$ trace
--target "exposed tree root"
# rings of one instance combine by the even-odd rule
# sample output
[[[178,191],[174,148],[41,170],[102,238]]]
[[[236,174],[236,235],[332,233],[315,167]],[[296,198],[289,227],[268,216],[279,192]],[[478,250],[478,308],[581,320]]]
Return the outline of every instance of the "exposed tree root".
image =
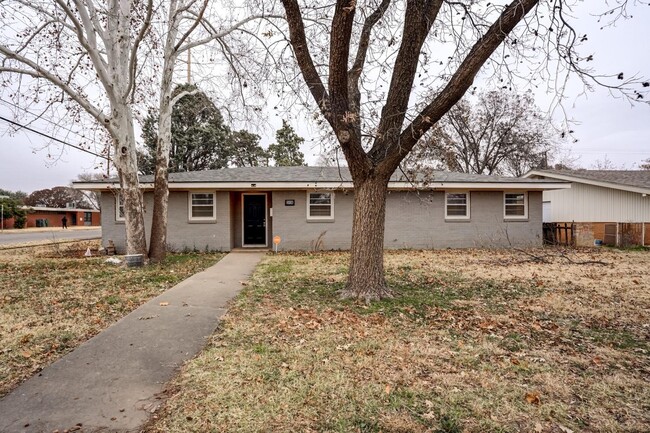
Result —
[[[340,291],[340,299],[352,299],[364,301],[367,304],[384,299],[393,298],[398,294],[385,284],[379,287],[364,287],[361,291],[352,289],[349,284],[344,289]]]

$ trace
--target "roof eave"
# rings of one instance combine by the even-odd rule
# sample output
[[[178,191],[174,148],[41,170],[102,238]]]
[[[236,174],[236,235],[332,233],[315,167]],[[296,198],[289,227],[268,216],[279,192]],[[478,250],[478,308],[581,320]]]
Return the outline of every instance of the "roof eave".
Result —
[[[353,182],[348,182],[169,182],[169,190],[205,189],[224,190],[279,190],[332,189],[353,189]],[[430,182],[425,184],[408,182],[389,182],[389,190],[443,190],[447,189],[480,190],[539,190],[566,189],[572,186],[567,182]],[[77,189],[99,191],[107,191],[120,189],[119,183],[88,183],[74,183],[73,188]],[[154,187],[153,183],[141,183],[140,188],[150,191]]]
[[[533,176],[541,176],[549,178],[572,182],[582,183],[602,187],[643,194],[650,194],[650,188],[644,188],[635,186],[588,179],[581,177],[542,171],[538,170],[532,170],[522,176],[525,178],[530,178]]]

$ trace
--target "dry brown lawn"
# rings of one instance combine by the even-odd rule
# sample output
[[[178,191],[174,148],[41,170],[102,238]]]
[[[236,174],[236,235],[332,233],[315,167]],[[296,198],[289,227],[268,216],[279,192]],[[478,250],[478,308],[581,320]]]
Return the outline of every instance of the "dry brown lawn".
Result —
[[[187,277],[215,263],[223,255],[219,254],[186,254],[170,255],[164,264],[133,269],[105,263],[105,257],[84,258],[84,253],[88,247],[96,250],[100,241],[79,242],[0,251],[0,396],[4,395],[25,379],[29,377],[153,297]]]
[[[650,253],[601,249],[580,251],[532,250],[525,252],[497,250],[401,251],[386,253],[387,280],[399,294],[397,298],[367,305],[337,299],[346,278],[348,256],[344,253],[284,254],[267,257],[229,311],[207,349],[185,367],[170,389],[167,403],[148,428],[149,432],[582,432],[650,432]],[[544,256],[544,264],[529,255]],[[600,261],[607,264],[571,262]]]

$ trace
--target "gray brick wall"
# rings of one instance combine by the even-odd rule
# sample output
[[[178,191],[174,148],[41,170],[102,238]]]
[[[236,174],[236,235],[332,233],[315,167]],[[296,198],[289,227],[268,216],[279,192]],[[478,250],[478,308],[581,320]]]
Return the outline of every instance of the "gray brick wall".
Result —
[[[168,240],[169,247],[174,250],[181,250],[187,248],[203,251],[206,249],[227,251],[231,250],[231,235],[230,196],[228,192],[216,192],[216,222],[190,222],[188,215],[188,192],[170,192],[169,201]],[[124,222],[115,221],[115,195],[110,192],[103,192],[101,196],[102,206],[102,230],[103,244],[107,245],[109,239],[113,240],[119,253],[123,253],[126,247]],[[153,193],[145,193],[144,197],[145,207],[145,226],[148,240],[152,219]]]
[[[311,250],[320,237],[322,244],[322,249],[330,250],[341,249],[349,249],[351,240],[353,199],[353,194],[336,191],[334,195],[334,221],[307,221],[307,191],[273,191],[273,218],[274,236],[279,235],[282,239],[280,250]],[[295,206],[285,206],[285,200],[295,200]]]
[[[116,206],[115,195],[113,192],[102,192],[100,197],[101,203],[101,215],[102,237],[102,242],[103,246],[108,246],[108,240],[112,240],[115,244],[118,253],[122,253],[125,251],[126,241],[126,237],[124,223],[116,221],[116,215],[115,204]]]
[[[523,221],[505,221],[503,214],[503,191],[472,191],[470,202],[470,221],[445,220],[444,192],[393,192],[388,194],[385,234],[385,247],[390,249],[409,248],[449,248],[525,246],[542,246],[542,193],[538,192],[529,192],[528,219]],[[353,201],[353,193],[335,192],[334,209],[334,221],[320,222],[308,221],[306,215],[306,191],[274,191],[273,196],[274,208],[273,213],[274,234],[282,237],[281,250],[311,250],[317,239],[322,239],[322,249],[346,249],[350,248]],[[295,207],[284,206],[285,199],[295,199]]]
[[[542,192],[529,192],[528,220],[520,221],[505,221],[503,214],[503,191],[472,191],[470,203],[470,221],[445,220],[444,191],[428,192],[391,192],[387,198],[385,245],[388,249],[409,248],[447,248],[527,246],[542,246]],[[311,250],[320,239],[321,248],[327,250],[348,249],[350,245],[352,224],[353,192],[335,191],[333,221],[307,221],[306,207],[307,197],[306,191],[274,191],[269,193],[269,200],[273,207],[273,216],[268,222],[270,247],[272,236],[279,235],[282,239],[279,250]],[[191,248],[229,251],[232,246],[241,246],[241,202],[236,193],[222,192],[217,192],[217,223],[189,223],[187,192],[172,192],[170,196],[168,242],[173,249]],[[114,194],[102,192],[102,224],[104,243],[110,238],[114,241],[119,251],[123,251],[125,244],[124,224],[115,221]],[[147,230],[151,223],[152,193],[146,193],[145,198]],[[285,206],[285,200],[295,200],[295,206]]]

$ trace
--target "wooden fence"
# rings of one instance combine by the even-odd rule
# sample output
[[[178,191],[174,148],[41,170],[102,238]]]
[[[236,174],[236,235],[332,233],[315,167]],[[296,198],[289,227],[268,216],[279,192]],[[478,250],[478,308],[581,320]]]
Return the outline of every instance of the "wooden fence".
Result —
[[[543,238],[545,244],[556,245],[575,246],[575,223],[543,223]]]

